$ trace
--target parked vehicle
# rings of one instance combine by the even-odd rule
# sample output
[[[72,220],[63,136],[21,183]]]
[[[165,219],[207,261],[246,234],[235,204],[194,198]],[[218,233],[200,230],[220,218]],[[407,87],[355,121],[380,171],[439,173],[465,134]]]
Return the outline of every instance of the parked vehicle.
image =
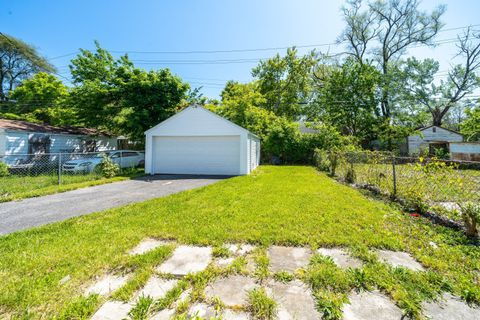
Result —
[[[104,156],[108,157],[121,168],[130,168],[143,166],[144,164],[145,157],[143,152],[136,151],[130,150],[114,150],[116,151],[103,152],[86,156],[81,155],[78,159],[70,160],[63,164],[62,168],[64,172],[75,173],[90,173],[94,171],[96,167],[100,164]]]

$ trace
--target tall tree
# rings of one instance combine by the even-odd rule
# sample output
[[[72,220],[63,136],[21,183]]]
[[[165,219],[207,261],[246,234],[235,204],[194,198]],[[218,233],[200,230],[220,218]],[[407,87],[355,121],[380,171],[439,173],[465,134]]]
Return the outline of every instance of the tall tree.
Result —
[[[454,66],[449,70],[447,80],[442,80],[436,84],[434,78],[439,68],[439,63],[431,59],[427,59],[420,61],[415,58],[409,58],[406,62],[406,66],[404,70],[406,80],[405,82],[411,102],[422,105],[432,116],[432,125],[441,126],[445,117],[451,109],[458,105],[467,95],[480,86],[480,79],[476,73],[480,66],[480,33],[474,33],[468,28],[464,35],[458,37],[458,42],[457,46],[459,50],[457,57],[462,58],[464,62]]]
[[[445,10],[445,6],[439,6],[430,13],[419,11],[419,0],[372,0],[365,3],[361,0],[349,0],[343,10],[344,19],[347,25],[339,40],[346,42],[350,52],[361,64],[368,60],[376,63],[382,75],[382,83],[380,97],[381,114],[388,119],[392,113],[392,95],[394,95],[393,87],[395,67],[396,63],[410,47],[421,44],[428,45],[434,45],[433,41],[438,32],[443,25],[440,20]]]
[[[286,117],[290,119],[295,119],[299,117],[303,114],[302,106],[311,99],[312,89],[312,83],[311,78],[312,72],[318,61],[315,52],[299,57],[296,48],[290,48],[284,57],[277,55],[270,59],[260,62],[258,66],[252,70],[253,77],[257,79],[258,85],[258,90],[266,99],[263,107],[274,112],[277,115]]]
[[[40,71],[51,72],[55,71],[54,67],[43,57],[39,55],[36,49],[23,41],[12,36],[1,33],[0,34],[0,102],[9,100],[9,93],[23,80]]]
[[[11,98],[16,100],[13,110],[14,113],[55,125],[73,124],[74,119],[72,110],[67,108],[63,103],[68,93],[68,88],[57,78],[54,75],[43,72],[39,72],[29,79],[24,80],[21,84],[17,86],[11,94]]]
[[[80,122],[84,125],[108,130],[114,133],[126,135],[133,139],[142,139],[144,131],[169,117],[175,113],[177,107],[186,97],[189,86],[167,69],[148,71],[136,68],[126,55],[116,59],[96,42],[96,51],[81,50],[80,54],[72,61],[70,68],[76,85],[71,91],[69,98],[69,104],[73,106],[78,116]]]
[[[478,105],[477,107],[470,109],[465,110],[466,115],[466,119],[462,123],[460,127],[461,128],[461,132],[465,137],[466,140],[471,142],[476,141],[480,141],[480,108]]]
[[[354,136],[364,143],[374,138],[375,129],[377,125],[378,111],[376,107],[378,103],[376,94],[379,86],[379,72],[373,67],[365,63],[361,64],[352,58],[346,60],[342,65],[332,69],[329,75],[321,81],[317,99],[314,110],[321,122],[331,124],[344,134]]]

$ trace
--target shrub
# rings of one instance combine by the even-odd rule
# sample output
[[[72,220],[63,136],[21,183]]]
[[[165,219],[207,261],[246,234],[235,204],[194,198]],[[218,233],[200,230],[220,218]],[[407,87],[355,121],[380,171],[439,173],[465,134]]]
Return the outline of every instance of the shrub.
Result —
[[[103,177],[107,178],[111,178],[115,176],[119,173],[120,169],[118,165],[113,162],[108,156],[104,155],[102,160],[98,166],[97,169],[98,173],[100,173]]]
[[[471,237],[478,237],[479,235],[478,225],[480,225],[480,205],[472,202],[468,202],[464,204],[459,204],[461,211],[462,218],[464,222],[466,230],[466,234]]]
[[[0,177],[4,177],[9,175],[8,167],[5,163],[1,162],[0,163]]]

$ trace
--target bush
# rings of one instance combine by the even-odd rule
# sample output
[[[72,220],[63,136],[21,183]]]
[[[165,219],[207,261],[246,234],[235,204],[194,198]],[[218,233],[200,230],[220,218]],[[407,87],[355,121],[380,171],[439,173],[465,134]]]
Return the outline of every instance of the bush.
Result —
[[[102,160],[100,163],[97,168],[97,172],[101,174],[103,177],[107,178],[111,178],[117,175],[120,171],[120,167],[111,160],[108,156],[104,155]]]
[[[5,163],[1,162],[0,163],[0,177],[4,177],[9,175],[8,167]]]
[[[480,224],[480,205],[476,204],[472,202],[467,202],[467,203],[459,205],[461,209],[461,214],[465,225],[466,231],[467,236],[474,237],[479,237],[479,232],[478,227]]]

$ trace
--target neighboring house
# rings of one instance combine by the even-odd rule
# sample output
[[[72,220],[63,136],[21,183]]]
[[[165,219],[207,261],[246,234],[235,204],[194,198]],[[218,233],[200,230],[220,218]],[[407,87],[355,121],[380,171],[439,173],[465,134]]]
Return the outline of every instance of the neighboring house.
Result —
[[[249,173],[258,166],[260,158],[260,140],[257,136],[245,129],[198,105],[192,105],[145,132],[146,137],[145,152],[145,172],[151,174],[165,173],[170,174],[202,174],[225,175],[241,175]]]
[[[35,155],[50,153],[94,152],[99,151],[114,150],[118,147],[116,137],[112,137],[93,129],[84,128],[62,127],[57,127],[46,124],[33,123],[25,121],[0,119],[0,159],[8,164],[17,164],[20,162],[29,160]]]
[[[418,155],[426,150],[430,154],[435,154],[437,149],[441,149],[445,153],[451,153],[450,147],[451,143],[463,142],[463,135],[455,131],[440,127],[432,125],[418,130],[422,134],[411,135],[407,137],[407,141],[406,145],[407,149],[406,152],[410,155]]]
[[[450,156],[452,160],[475,161],[480,161],[480,142],[451,142],[450,145]]]

